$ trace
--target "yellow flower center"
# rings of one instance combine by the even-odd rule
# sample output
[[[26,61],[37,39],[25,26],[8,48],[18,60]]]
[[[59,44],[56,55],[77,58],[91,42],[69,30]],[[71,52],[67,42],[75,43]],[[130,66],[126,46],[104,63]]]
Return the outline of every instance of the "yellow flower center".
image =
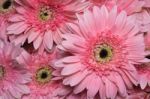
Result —
[[[38,69],[36,73],[36,76],[35,77],[37,82],[40,83],[44,84],[49,82],[51,79],[52,75],[51,74],[52,72],[50,68],[48,67],[44,67],[39,69]]]
[[[47,6],[46,7],[42,7],[39,12],[39,16],[40,20],[45,21],[52,20],[54,17],[54,11]]]
[[[105,63],[110,61],[111,60],[113,55],[113,51],[111,47],[109,45],[105,44],[100,44],[102,45],[96,45],[95,49],[94,50],[94,56],[97,62],[101,63]]]
[[[5,13],[11,11],[12,10],[12,6],[13,2],[12,0],[1,0],[0,3],[0,11],[1,13]]]

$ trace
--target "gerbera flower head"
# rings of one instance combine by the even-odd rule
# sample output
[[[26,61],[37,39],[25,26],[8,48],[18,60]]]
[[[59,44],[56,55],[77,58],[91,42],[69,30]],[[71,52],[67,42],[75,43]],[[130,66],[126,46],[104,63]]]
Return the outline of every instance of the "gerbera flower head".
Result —
[[[28,1],[30,0],[25,0],[24,7],[23,6],[16,8],[18,12],[9,19],[12,23],[7,29],[8,30],[8,34],[13,34],[15,37],[16,38],[11,41],[16,43],[14,44],[18,44],[20,43],[24,44],[24,43],[27,39],[29,44],[30,43],[33,42],[33,45],[35,49],[37,49],[41,48],[49,50],[52,49],[54,41],[57,45],[58,44],[61,42],[61,34],[63,33],[67,33],[67,26],[66,26],[68,22],[72,22],[73,23],[76,18],[75,13],[78,13],[87,6],[87,2],[82,2],[82,4],[80,0],[38,0],[34,0]],[[19,30],[18,28],[19,26]]]
[[[6,29],[9,24],[8,20],[10,16],[11,17],[15,12],[15,8],[18,4],[22,4],[23,3],[19,0],[0,0],[0,39],[2,39],[6,41],[7,41],[8,36],[6,34],[7,30]]]
[[[134,87],[134,89],[130,90],[128,90],[128,96],[125,98],[119,96],[115,99],[149,99],[150,97],[149,93],[145,90],[141,90],[141,88],[139,87]]]
[[[7,14],[13,10],[13,0],[1,0],[0,3],[1,6],[0,7],[1,17],[3,12],[3,14],[4,14],[8,13]]]
[[[92,5],[100,5],[101,6],[105,4],[107,8],[108,6],[108,9],[112,9],[113,7],[113,6],[117,5],[118,6],[118,10],[119,12],[123,10],[124,10],[128,13],[126,14],[133,14],[133,13],[141,11],[142,7],[144,6],[145,2],[141,0],[127,0],[129,1],[123,0],[88,0],[90,1]]]
[[[56,89],[55,91],[55,94],[54,97],[56,97],[54,99],[88,99],[86,98],[86,93],[81,93],[81,94],[75,94],[72,92],[72,88],[71,87],[65,86],[64,85],[59,86],[59,88]],[[53,98],[52,99],[53,99]]]
[[[59,60],[55,63],[55,67],[62,67],[61,75],[64,76],[63,84],[68,85],[74,87],[74,93],[78,93],[82,92],[86,89],[88,98],[92,98],[98,94],[102,99],[106,98],[110,98],[114,99],[117,93],[122,96],[126,96],[126,90],[132,88],[132,85],[138,85],[137,72],[135,68],[134,64],[138,64],[140,63],[150,61],[145,58],[146,53],[144,52],[145,48],[143,34],[138,34],[139,30],[134,21],[134,17],[127,16],[126,12],[122,11],[121,13],[117,14],[117,8],[115,7],[109,12],[105,6],[100,7],[102,8],[95,7],[91,10],[85,11],[83,15],[78,15],[79,24],[79,29],[75,27],[71,27],[77,32],[73,34],[64,34],[63,37],[65,39],[62,43],[58,48],[63,49],[61,50],[68,51],[74,55],[66,57]]]
[[[32,76],[32,80],[28,85],[31,91],[29,95],[26,95],[22,98],[25,99],[54,99],[58,99],[54,97],[58,97],[57,92],[58,88],[63,88],[63,84],[62,86],[60,79],[61,81],[62,77],[60,77],[60,75],[59,71],[54,69],[53,66],[53,60],[55,60],[55,53],[49,54],[45,53],[41,54],[32,54],[31,57],[29,54],[25,53],[23,54],[22,55],[22,60],[20,57],[20,62],[21,60],[23,64],[24,63],[28,64],[29,71],[31,72]],[[63,98],[66,93],[62,94],[61,93],[60,99],[61,99],[62,96]],[[28,57],[30,57],[30,59],[31,60],[23,60],[25,59],[29,59]]]
[[[134,16],[136,19],[136,24],[138,25],[141,32],[150,32],[150,13],[149,9],[144,9],[139,13],[135,13],[131,16]]]
[[[145,89],[146,87],[150,86],[150,66],[149,68],[150,64],[150,63],[146,63],[146,64],[137,65],[136,67],[139,74],[139,82],[141,89]]]
[[[24,94],[28,94],[30,91],[26,84],[31,81],[30,76],[30,74],[24,66],[25,65],[20,64],[19,60],[18,62],[19,55],[23,52],[21,51],[23,50],[18,47],[14,46],[14,44],[6,43],[4,45],[0,47],[0,97],[3,99],[20,99]]]
[[[8,24],[8,19],[10,16],[11,15],[14,13],[14,1],[12,0],[1,0],[0,3],[0,38],[2,39],[6,39],[6,28]]]

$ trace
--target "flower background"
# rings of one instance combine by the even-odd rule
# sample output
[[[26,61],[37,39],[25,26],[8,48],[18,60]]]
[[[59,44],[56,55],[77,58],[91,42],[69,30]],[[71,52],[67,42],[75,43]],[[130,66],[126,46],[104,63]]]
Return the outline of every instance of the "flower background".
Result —
[[[0,99],[150,99],[150,0],[0,0]]]

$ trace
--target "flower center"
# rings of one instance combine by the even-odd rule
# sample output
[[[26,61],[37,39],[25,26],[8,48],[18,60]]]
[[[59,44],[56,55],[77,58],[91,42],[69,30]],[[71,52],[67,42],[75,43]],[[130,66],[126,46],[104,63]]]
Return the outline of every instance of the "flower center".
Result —
[[[48,6],[44,7],[43,6],[40,10],[39,15],[40,20],[45,21],[52,20],[54,17],[54,10],[52,9]]]
[[[150,59],[150,55],[147,55],[146,58]]]
[[[50,68],[46,67],[42,68],[41,68],[37,70],[36,77],[35,77],[37,82],[40,83],[44,84],[49,82],[50,81],[52,76],[51,73],[52,72]]]
[[[4,76],[5,70],[4,72],[4,68],[1,64],[0,66],[0,78],[1,80]]]
[[[0,12],[9,12],[12,8],[12,4],[13,4],[12,0],[2,0],[0,3]]]
[[[106,58],[108,56],[108,52],[107,49],[102,49],[99,54],[100,57],[102,58]]]
[[[95,49],[94,50],[94,56],[97,62],[103,63],[108,62],[112,59],[113,53],[112,49],[109,45],[105,44],[99,44],[101,45],[96,45]]]

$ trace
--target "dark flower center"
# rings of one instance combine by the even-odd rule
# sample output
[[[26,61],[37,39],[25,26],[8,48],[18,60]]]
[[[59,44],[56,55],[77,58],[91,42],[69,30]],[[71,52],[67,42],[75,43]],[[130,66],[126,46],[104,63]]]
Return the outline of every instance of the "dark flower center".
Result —
[[[147,55],[146,58],[150,59],[150,55]]]
[[[3,8],[4,9],[8,9],[11,5],[12,4],[11,0],[8,0],[4,2],[2,6]]]
[[[44,83],[42,84],[48,83],[51,79],[51,75],[52,77],[51,72],[52,72],[50,68],[48,67],[44,67],[39,69],[38,69],[36,73],[36,77],[35,77],[37,82],[40,83]]]
[[[108,55],[108,51],[106,49],[102,49],[99,54],[100,57],[102,58],[106,58]]]
[[[4,1],[0,2],[0,12],[3,13],[11,13],[9,12],[13,10],[12,7],[13,1],[11,0],[2,0]]]
[[[42,79],[46,79],[48,76],[47,72],[42,72],[41,77]]]
[[[48,16],[48,13],[46,12],[45,11],[44,16]]]

